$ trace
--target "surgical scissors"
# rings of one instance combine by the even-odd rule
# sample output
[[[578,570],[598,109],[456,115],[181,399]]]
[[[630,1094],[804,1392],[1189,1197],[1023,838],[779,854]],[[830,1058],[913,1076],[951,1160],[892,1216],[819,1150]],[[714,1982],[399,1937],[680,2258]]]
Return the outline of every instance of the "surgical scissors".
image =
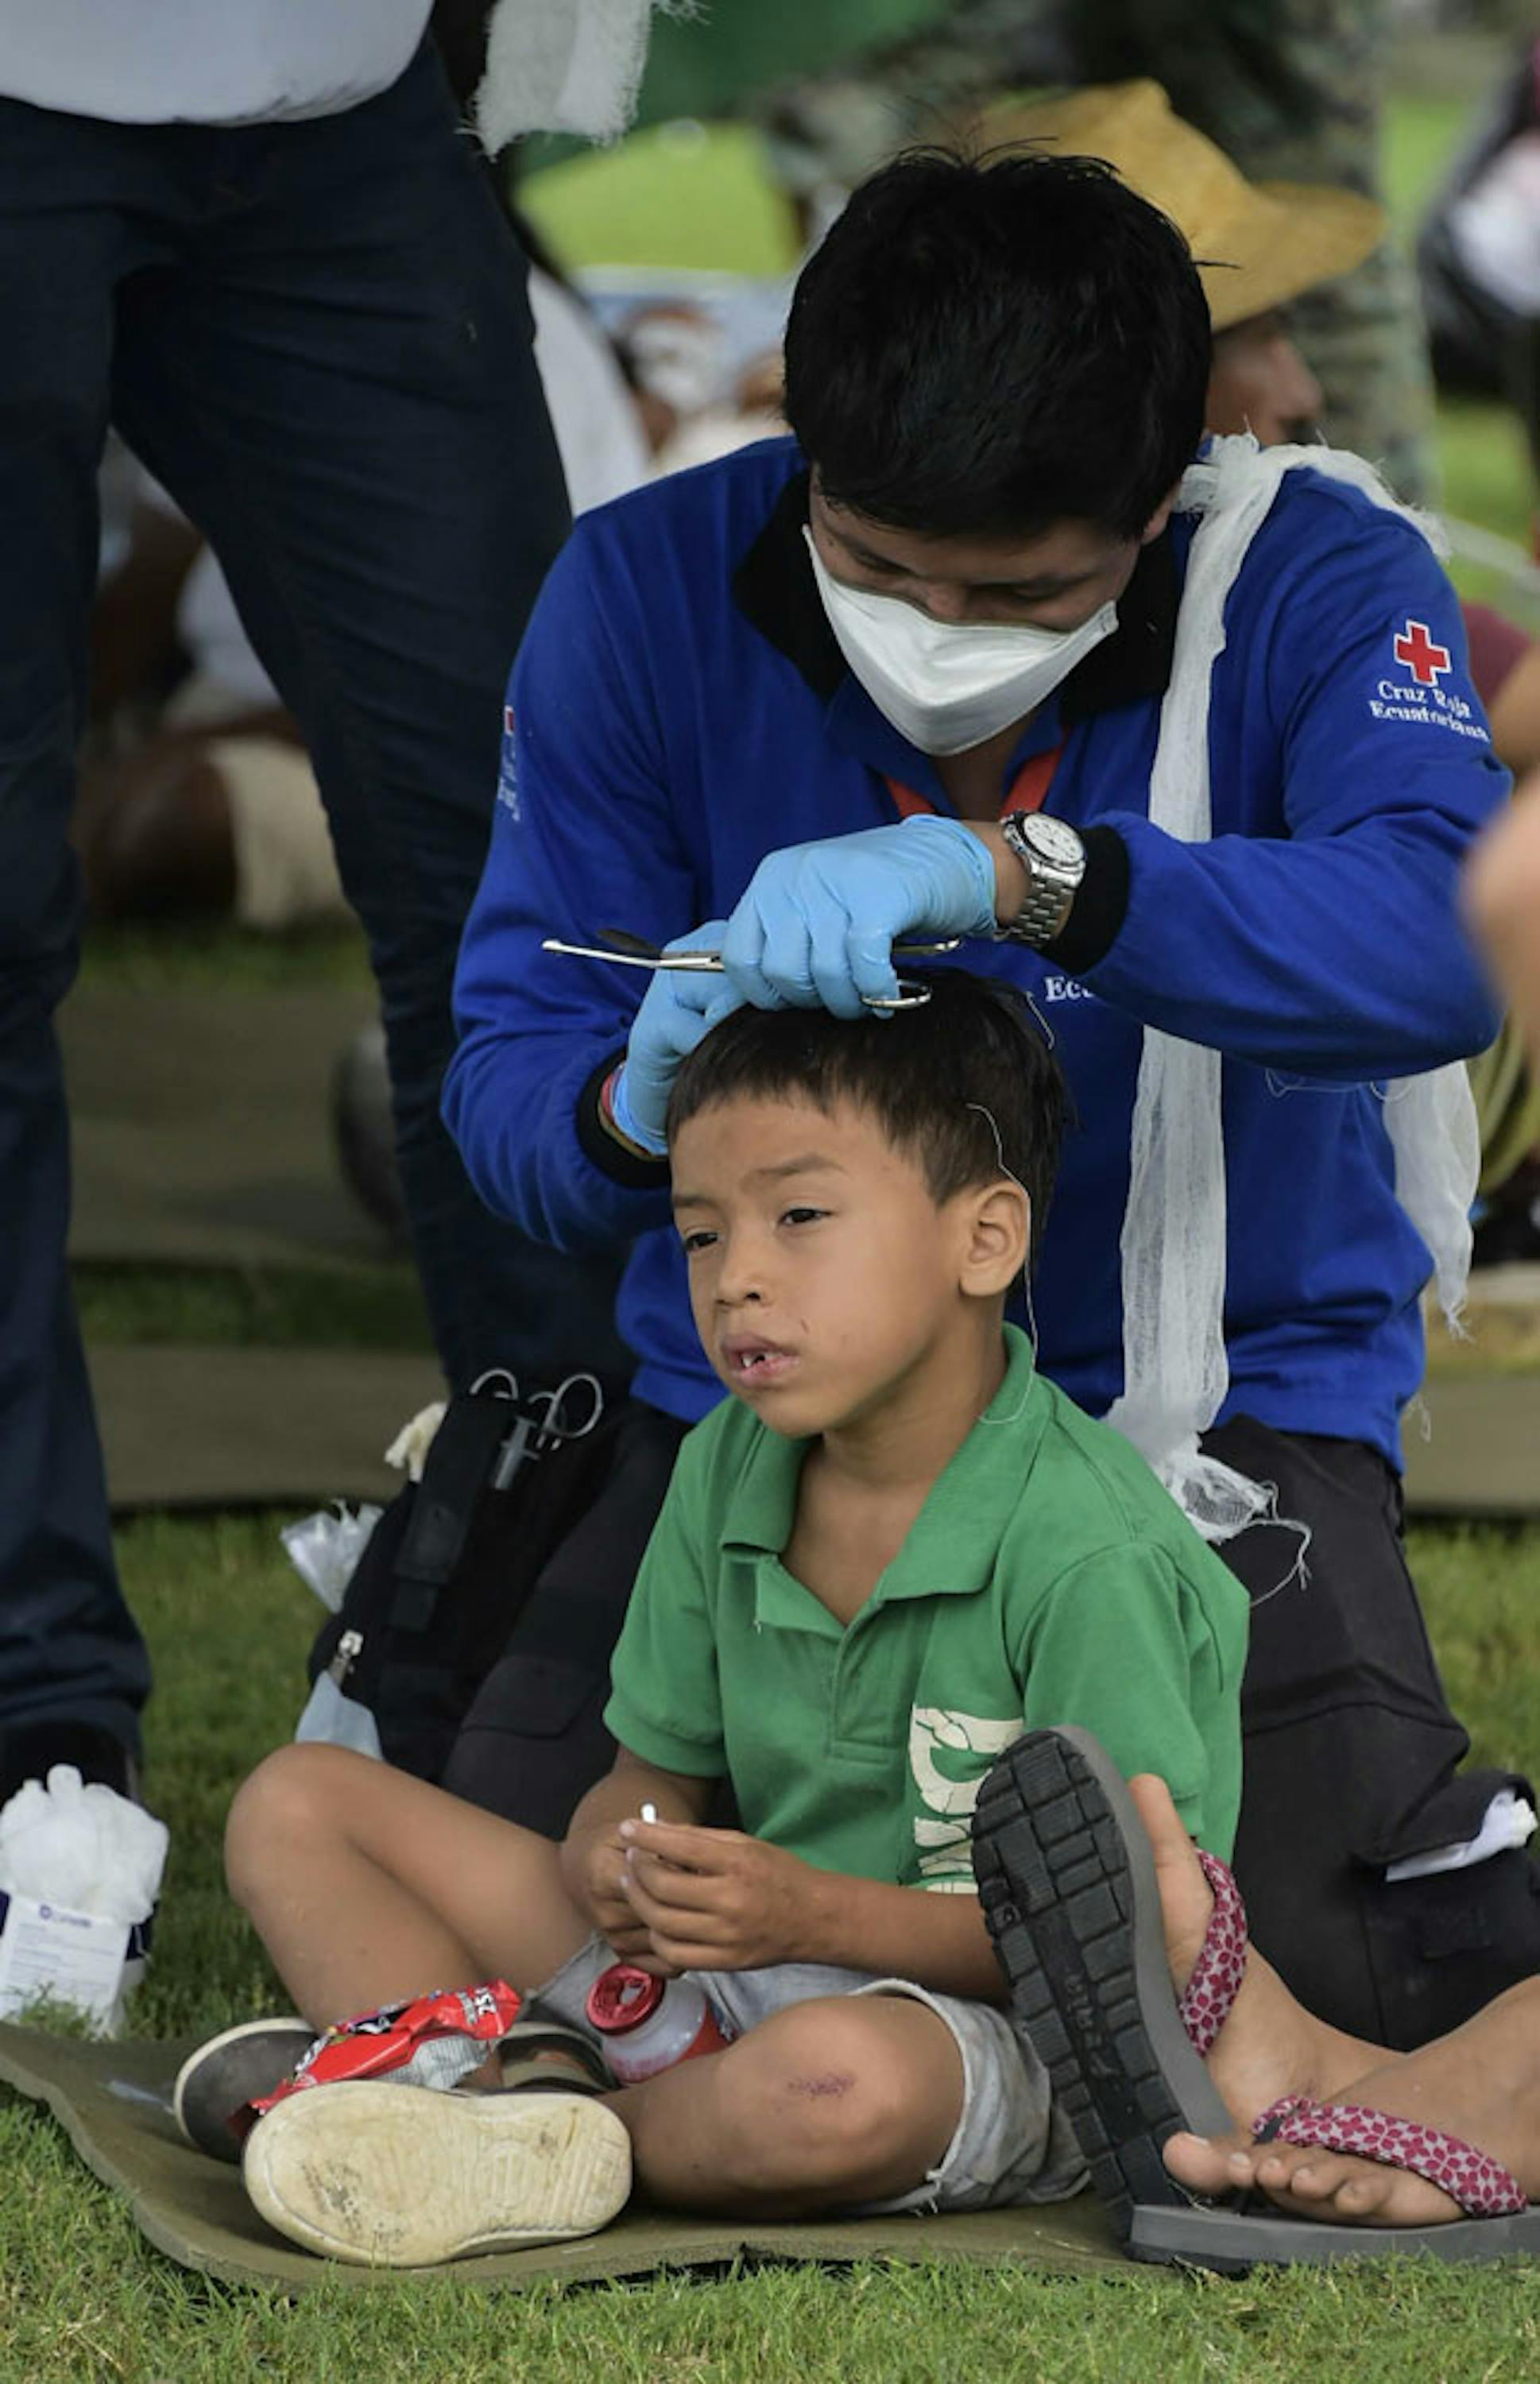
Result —
[[[575,944],[552,936],[544,938],[540,949],[565,956],[590,958],[630,966],[692,973],[725,973],[721,953],[707,949],[667,951],[626,930],[601,928],[597,945]],[[863,997],[865,1007],[887,1012],[922,1007],[931,1000],[929,988],[914,980],[900,977],[898,995]],[[898,943],[891,948],[894,959],[920,959],[955,951],[962,939],[955,937],[933,941]]]

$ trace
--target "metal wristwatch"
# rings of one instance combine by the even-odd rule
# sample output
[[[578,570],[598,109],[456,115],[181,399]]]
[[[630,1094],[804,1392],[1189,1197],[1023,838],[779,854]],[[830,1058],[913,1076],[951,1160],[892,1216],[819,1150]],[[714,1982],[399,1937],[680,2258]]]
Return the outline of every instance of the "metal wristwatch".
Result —
[[[1041,813],[1013,812],[1000,819],[1001,835],[1026,872],[1027,892],[1018,914],[998,931],[1002,936],[1039,950],[1051,941],[1062,927],[1086,872],[1086,851],[1080,836],[1063,821]]]

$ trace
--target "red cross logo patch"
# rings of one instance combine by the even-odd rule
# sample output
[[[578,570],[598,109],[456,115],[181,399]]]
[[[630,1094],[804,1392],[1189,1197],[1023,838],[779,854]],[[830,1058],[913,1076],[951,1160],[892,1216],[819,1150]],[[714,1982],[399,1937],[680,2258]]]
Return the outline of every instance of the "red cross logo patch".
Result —
[[[1396,660],[1407,666],[1420,686],[1432,686],[1450,669],[1450,651],[1433,640],[1426,623],[1409,618],[1402,630],[1394,638],[1393,650]]]
[[[511,703],[504,703],[503,717],[504,736],[511,737],[515,734],[515,712]]]

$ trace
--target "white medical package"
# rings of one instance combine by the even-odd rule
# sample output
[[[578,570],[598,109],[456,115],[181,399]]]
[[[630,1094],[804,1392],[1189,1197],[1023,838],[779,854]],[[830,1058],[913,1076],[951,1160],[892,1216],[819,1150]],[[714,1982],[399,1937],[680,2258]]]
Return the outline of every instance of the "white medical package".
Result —
[[[101,1782],[85,1785],[74,1766],[52,1767],[45,1782],[27,1781],[0,1811],[0,2018],[13,2018],[41,2000],[73,2006],[101,2032],[111,2033],[121,2024],[125,1999],[142,1975],[168,1842],[167,1825]]]

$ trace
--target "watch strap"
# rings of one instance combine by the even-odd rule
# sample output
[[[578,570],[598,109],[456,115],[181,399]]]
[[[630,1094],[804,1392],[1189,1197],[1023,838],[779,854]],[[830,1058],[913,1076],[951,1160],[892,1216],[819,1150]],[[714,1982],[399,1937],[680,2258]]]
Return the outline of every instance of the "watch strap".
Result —
[[[1035,850],[1028,831],[1035,813],[1009,813],[1000,820],[1001,831],[1010,849],[1021,862],[1027,876],[1027,894],[1014,917],[999,930],[1000,936],[1040,950],[1052,941],[1064,925],[1085,873],[1085,854],[1083,842],[1079,867],[1056,863]]]

